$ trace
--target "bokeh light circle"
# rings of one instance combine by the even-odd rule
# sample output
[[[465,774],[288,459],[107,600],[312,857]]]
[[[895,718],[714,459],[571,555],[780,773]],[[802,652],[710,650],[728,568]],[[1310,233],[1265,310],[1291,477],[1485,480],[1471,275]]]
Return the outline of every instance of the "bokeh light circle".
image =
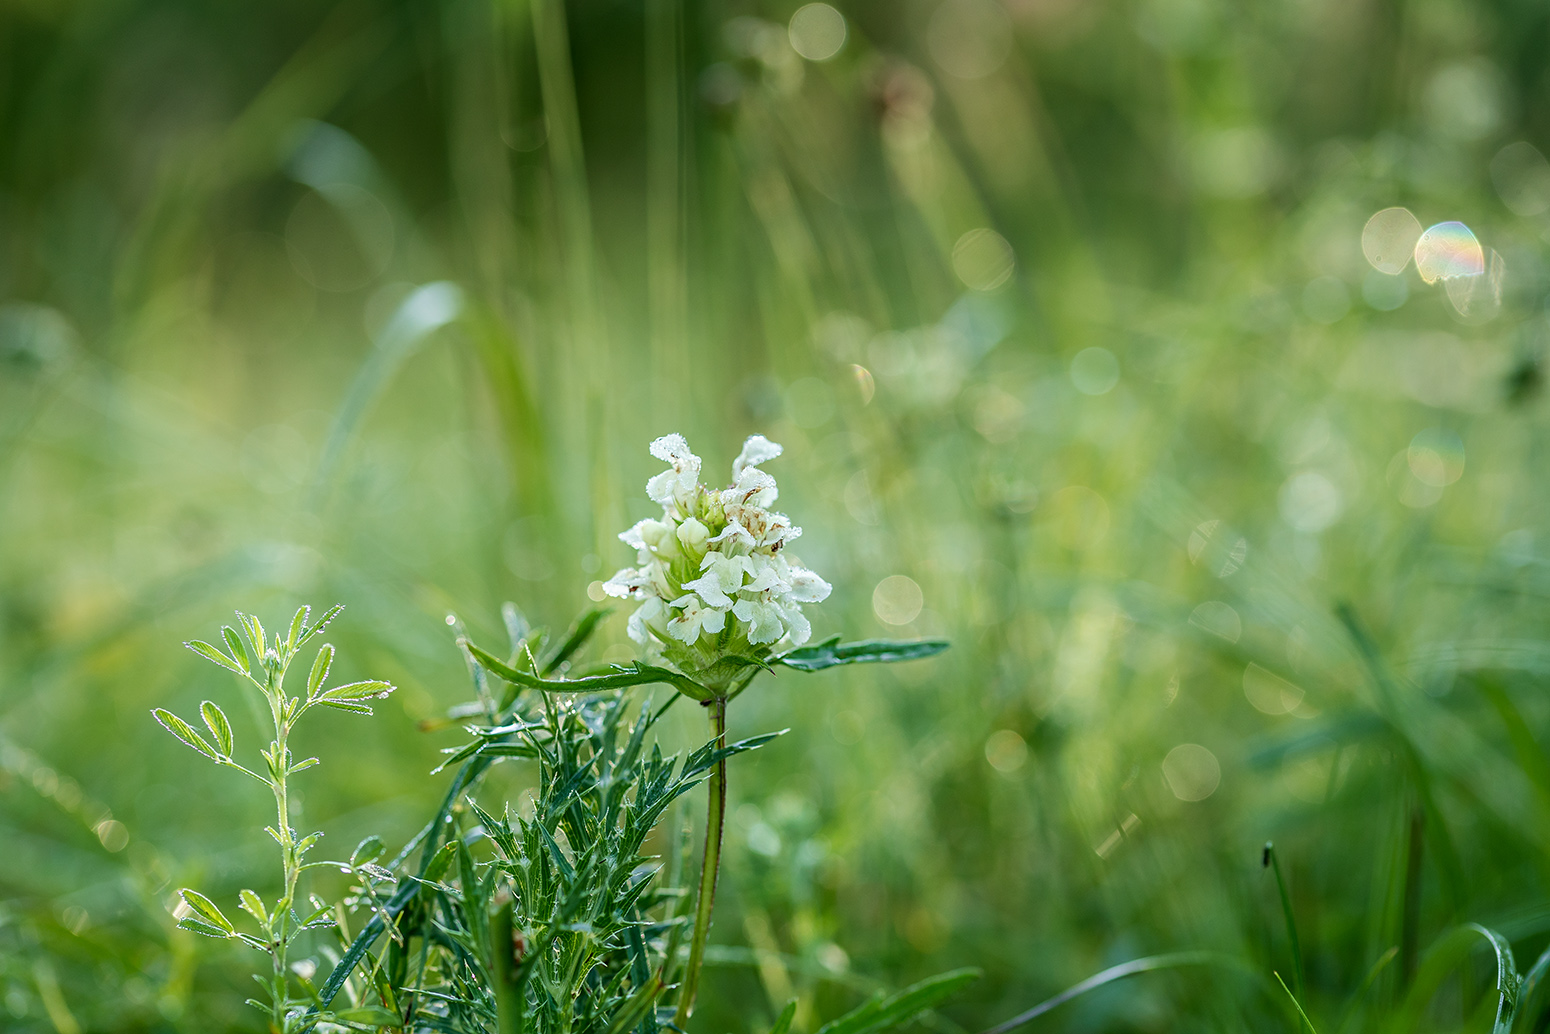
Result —
[[[816,62],[826,61],[839,53],[845,42],[847,34],[846,22],[842,14],[833,7],[825,3],[810,3],[798,9],[793,15],[788,25],[788,35],[792,48],[805,59]]]
[[[1009,242],[996,231],[986,228],[977,228],[965,232],[954,245],[951,257],[953,269],[965,285],[976,291],[990,291],[1004,284],[1011,277],[1015,263],[1014,252]]]
[[[906,575],[891,575],[881,580],[874,589],[873,598],[874,613],[884,623],[892,625],[907,625],[918,617],[923,607],[923,594],[918,584]]]
[[[1210,750],[1199,744],[1185,743],[1177,746],[1168,752],[1162,763],[1163,774],[1170,789],[1180,800],[1192,802],[1206,799],[1214,793],[1220,784],[1221,770],[1218,760]]]
[[[1118,382],[1120,374],[1119,362],[1112,352],[1101,347],[1089,347],[1081,351],[1072,359],[1069,369],[1070,379],[1079,392],[1092,396],[1103,395],[1113,389]]]
[[[1391,207],[1382,210],[1373,215],[1364,226],[1361,237],[1363,254],[1374,269],[1386,274],[1395,275],[1403,271],[1408,264],[1423,231],[1420,222],[1407,208]]]

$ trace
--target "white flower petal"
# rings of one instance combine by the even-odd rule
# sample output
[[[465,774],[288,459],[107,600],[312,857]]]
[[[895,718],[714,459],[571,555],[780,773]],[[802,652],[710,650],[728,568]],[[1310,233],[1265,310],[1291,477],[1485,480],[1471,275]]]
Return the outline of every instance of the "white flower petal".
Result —
[[[732,474],[734,481],[738,480],[745,468],[758,465],[781,455],[784,447],[767,439],[762,435],[756,434],[748,438],[733,465]]]
[[[814,572],[804,568],[795,568],[789,580],[789,595],[792,600],[799,603],[818,603],[827,598],[832,591],[832,586]]]

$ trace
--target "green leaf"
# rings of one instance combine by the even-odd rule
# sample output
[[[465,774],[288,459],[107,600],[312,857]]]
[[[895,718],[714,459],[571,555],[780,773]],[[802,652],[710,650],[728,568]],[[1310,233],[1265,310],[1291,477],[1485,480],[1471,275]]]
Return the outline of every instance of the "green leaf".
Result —
[[[220,760],[220,755],[197,733],[183,720],[171,712],[161,708],[155,708],[152,713],[161,725],[183,742],[211,760]]]
[[[185,642],[186,647],[209,660],[227,669],[239,674],[249,674],[244,667],[208,643],[197,640]]]
[[[288,774],[294,774],[303,771],[320,763],[320,760],[316,757],[310,757],[300,762],[295,764],[288,770]]]
[[[351,713],[370,716],[375,713],[370,706],[362,704],[324,699],[317,701],[321,704]]]
[[[267,911],[261,899],[254,891],[244,888],[239,893],[239,898],[243,909],[267,927],[269,920]]]
[[[179,893],[183,900],[200,920],[223,931],[228,936],[235,932],[234,926],[212,901],[198,892],[188,888],[180,888]]]
[[[335,687],[321,692],[319,699],[325,702],[385,698],[396,689],[392,684],[382,681],[370,680]]]
[[[222,626],[222,635],[232,655],[241,665],[245,673],[250,673],[250,660],[241,638],[236,631],[229,626]]]
[[[289,648],[294,649],[298,643],[299,637],[303,634],[310,611],[309,607],[303,606],[295,614],[288,631],[286,643]]]
[[[237,616],[257,659],[261,662],[267,650],[266,634],[261,623],[256,617],[237,612]]]
[[[788,1034],[796,1012],[797,1000],[793,999],[786,1005],[770,1030],[768,1034]]]
[[[545,679],[511,667],[465,638],[459,639],[459,644],[467,648],[485,669],[511,683],[550,692],[584,692],[648,684],[668,684],[692,699],[704,701],[715,698],[714,692],[685,675],[662,668],[635,663],[629,666],[621,666],[612,674],[574,679]]]
[[[457,855],[457,845],[455,839],[443,845],[432,858],[425,868],[421,878],[427,881],[436,882],[447,872]]]
[[[837,635],[820,643],[790,651],[774,660],[788,667],[805,672],[813,672],[840,665],[860,663],[887,663],[927,658],[944,652],[950,645],[946,640],[870,640],[841,644]]]
[[[307,698],[310,700],[315,698],[327,676],[334,656],[334,647],[330,644],[325,644],[319,651],[310,671],[307,686]]]
[[[852,1012],[820,1028],[817,1034],[870,1034],[902,1025],[921,1013],[940,1004],[980,978],[982,974],[978,969],[959,969],[925,979],[886,999],[875,998]]]
[[[385,845],[378,835],[370,835],[361,841],[353,851],[350,860],[352,865],[357,865],[377,860],[387,851]]]
[[[610,607],[593,607],[580,616],[551,656],[544,664],[541,675],[549,676],[578,651],[592,635],[601,621],[612,611]]]
[[[219,928],[211,925],[193,917],[185,917],[176,923],[177,928],[187,931],[218,939],[226,939],[235,935]]]
[[[351,1023],[377,1027],[398,1027],[401,1023],[403,1018],[377,1005],[364,1005],[332,1013],[334,1019]]]
[[[223,711],[213,702],[206,700],[201,703],[201,715],[215,742],[220,754],[229,757],[233,750],[234,744],[231,726]]]
[[[344,604],[336,604],[326,611],[323,616],[304,633],[297,645],[301,644],[324,630],[327,626],[344,608]]]

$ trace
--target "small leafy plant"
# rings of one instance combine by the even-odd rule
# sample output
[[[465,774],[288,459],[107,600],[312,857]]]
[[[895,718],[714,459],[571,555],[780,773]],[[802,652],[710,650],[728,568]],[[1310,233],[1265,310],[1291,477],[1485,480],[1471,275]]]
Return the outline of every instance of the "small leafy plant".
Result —
[[[209,740],[173,712],[157,707],[152,714],[170,733],[217,765],[234,768],[269,787],[275,800],[276,822],[265,830],[279,845],[282,876],[280,896],[268,904],[254,890],[241,890],[240,906],[257,923],[258,935],[241,932],[212,899],[190,888],[180,889],[179,927],[212,937],[237,939],[272,956],[269,978],[258,977],[268,1001],[253,999],[249,1003],[269,1013],[271,1030],[287,1033],[303,1028],[300,1019],[308,1003],[291,997],[290,951],[304,932],[333,926],[332,906],[313,895],[301,904],[297,896],[301,873],[318,865],[342,868],[370,878],[377,867],[353,857],[350,863],[304,861],[323,834],[315,832],[299,838],[290,824],[289,779],[320,761],[315,757],[294,761],[288,739],[302,716],[317,705],[365,715],[373,713],[368,700],[386,697],[395,687],[384,681],[364,681],[325,688],[335,651],[331,644],[322,645],[311,664],[304,695],[287,695],[285,680],[290,666],[303,646],[322,632],[343,607],[337,604],[312,623],[308,606],[297,610],[286,633],[269,639],[258,618],[237,612],[243,635],[227,625],[220,630],[227,651],[198,640],[184,644],[204,658],[241,676],[263,696],[273,723],[273,740],[258,753],[264,764],[256,771],[235,760],[234,732],[224,711],[212,701],[203,701],[200,710]]]
[[[815,672],[842,665],[930,658],[948,645],[936,640],[808,643],[810,628],[800,606],[827,598],[831,587],[785,551],[801,530],[773,510],[775,481],[758,467],[781,451],[759,435],[748,440],[724,491],[699,486],[700,461],[677,434],[652,443],[652,452],[671,466],[647,486],[664,515],[621,534],[639,563],[610,579],[609,592],[639,602],[628,628],[647,656],[630,664],[587,665],[581,658],[608,611],[591,609],[555,640],[510,605],[504,611],[510,649],[501,657],[473,643],[453,616],[476,696],[451,712],[470,737],[436,771],[458,766],[435,816],[392,860],[377,837],[365,840],[348,861],[305,862],[320,833],[298,839],[288,820],[287,780],[317,760],[292,761],[287,740],[298,719],[316,704],[369,714],[367,700],[391,693],[392,685],[375,681],[323,688],[334,651],[325,644],[313,664],[304,695],[286,696],[284,675],[301,646],[322,631],[339,607],[311,625],[306,607],[270,642],[256,618],[238,614],[246,641],[229,627],[221,630],[227,651],[196,641],[189,648],[245,678],[265,695],[275,732],[257,772],[234,761],[230,722],[207,700],[200,711],[214,743],[168,710],[154,714],[177,738],[218,764],[237,768],[272,788],[278,817],[270,832],[282,850],[282,892],[271,905],[244,889],[240,904],[258,924],[258,935],[241,932],[210,898],[185,888],[181,926],[213,937],[236,938],[272,956],[263,1008],[275,1034],[337,1029],[467,1032],[471,1034],[648,1034],[683,1029],[693,1012],[713,913],[726,804],[728,759],[774,741],[779,732],[727,743],[726,706],[763,671]],[[961,969],[873,999],[821,1028],[820,1034],[874,1034],[903,1024],[977,980],[977,971]],[[682,757],[664,755],[653,733],[662,715],[682,697],[700,703],[710,715],[711,739]],[[686,886],[693,865],[687,833],[674,837],[662,828],[670,807],[702,782],[709,786],[705,835],[693,891]],[[531,808],[480,804],[478,790],[491,765],[509,760],[534,765]],[[345,895],[333,905],[314,895],[297,908],[298,881],[305,869],[335,867],[351,880]],[[301,937],[313,931],[333,968],[320,986],[290,960]],[[777,1020],[771,1034],[790,1030],[795,1002]],[[670,688],[665,703],[639,693],[652,684]]]

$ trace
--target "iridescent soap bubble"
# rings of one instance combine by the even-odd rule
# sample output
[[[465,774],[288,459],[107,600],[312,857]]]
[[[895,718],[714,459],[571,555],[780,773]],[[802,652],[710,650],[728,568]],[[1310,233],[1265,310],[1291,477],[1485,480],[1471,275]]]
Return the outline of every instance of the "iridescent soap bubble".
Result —
[[[1371,265],[1382,273],[1396,275],[1404,270],[1422,234],[1422,228],[1418,219],[1404,207],[1391,207],[1380,211],[1370,218],[1363,229],[1361,240],[1363,253]]]
[[[1456,277],[1445,280],[1444,285],[1450,302],[1459,315],[1467,322],[1478,323],[1487,321],[1499,314],[1502,300],[1502,289],[1505,267],[1501,256],[1493,249],[1485,249],[1485,267],[1483,273]]]
[[[1461,222],[1449,221],[1433,225],[1421,234],[1414,247],[1414,257],[1419,275],[1428,284],[1459,277],[1478,276],[1486,272],[1485,255],[1479,242],[1470,229]]]

